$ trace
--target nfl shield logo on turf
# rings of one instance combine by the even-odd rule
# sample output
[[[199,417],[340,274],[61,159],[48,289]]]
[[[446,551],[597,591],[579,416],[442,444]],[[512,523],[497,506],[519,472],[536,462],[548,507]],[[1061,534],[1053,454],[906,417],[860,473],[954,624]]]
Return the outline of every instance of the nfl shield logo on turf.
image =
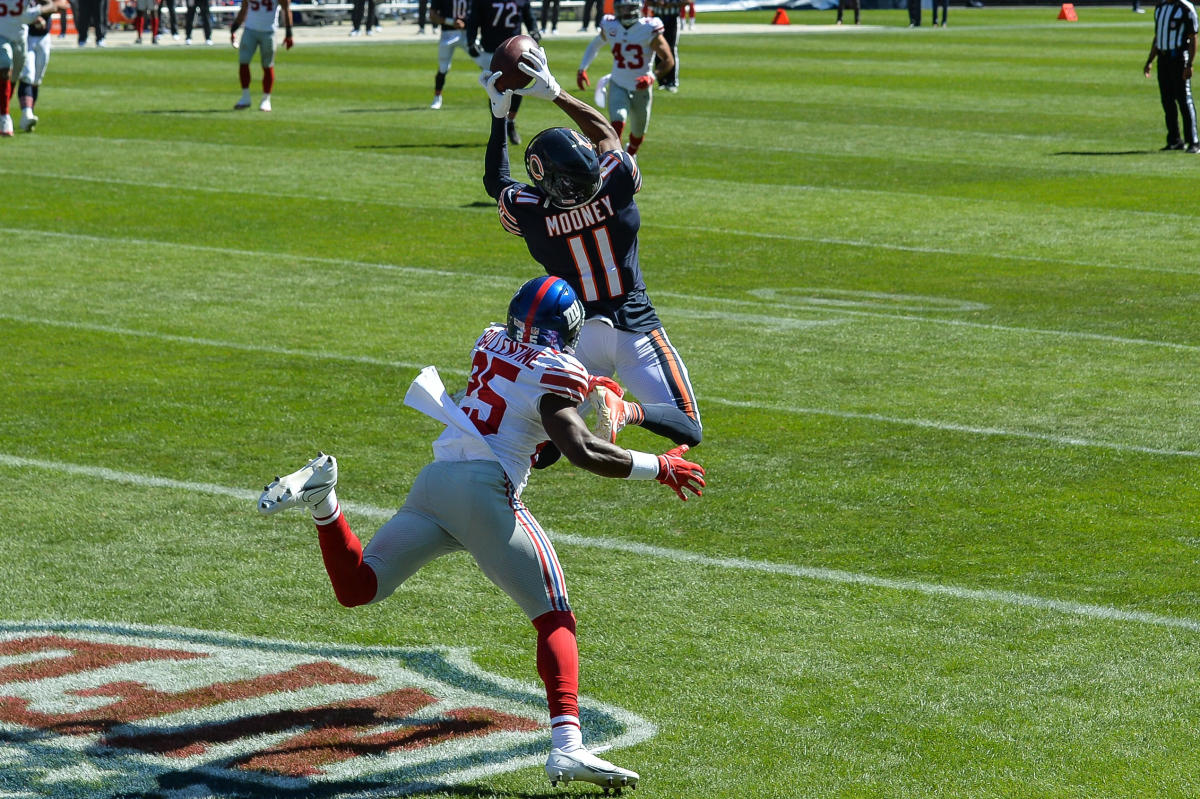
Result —
[[[250,639],[203,631],[80,622],[0,623],[0,796],[41,797],[311,797],[381,797],[432,789],[544,762],[548,748],[547,712],[541,688],[482,672],[462,650],[348,647]],[[595,744],[630,745],[653,735],[653,726],[629,713],[581,699],[582,722]]]

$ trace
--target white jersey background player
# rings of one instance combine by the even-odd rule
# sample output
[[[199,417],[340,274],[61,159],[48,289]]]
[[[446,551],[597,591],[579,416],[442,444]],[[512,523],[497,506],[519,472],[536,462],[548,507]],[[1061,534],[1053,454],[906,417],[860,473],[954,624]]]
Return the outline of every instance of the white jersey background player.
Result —
[[[451,400],[432,366],[423,370],[406,394],[405,403],[447,425],[434,444],[434,460],[420,471],[401,509],[377,531],[364,549],[343,516],[336,498],[337,464],[323,453],[301,469],[266,486],[257,506],[264,515],[302,505],[312,513],[325,566],[338,601],[348,607],[373,603],[388,597],[423,565],[446,553],[468,550],[486,576],[518,604],[537,630],[536,663],[547,692],[552,747],[544,769],[552,783],[582,780],[607,788],[636,787],[639,775],[594,756],[583,746],[578,704],[578,649],[564,575],[550,540],[520,498],[539,448],[551,440],[571,463],[601,476],[659,480],[685,499],[684,489],[699,495],[704,485],[703,468],[682,458],[685,446],[659,456],[626,450],[591,435],[576,410],[589,392],[590,380],[585,368],[571,353],[583,324],[584,310],[570,286],[560,278],[546,275],[526,282],[510,301],[507,326],[490,326],[474,344],[468,385],[461,409]]]
[[[274,63],[275,55],[275,44],[274,37],[281,13],[285,27],[284,47],[290,50],[293,45],[292,15],[289,0],[243,0],[231,27],[231,42],[239,49],[239,78],[243,94],[233,108],[242,111],[250,106],[251,63],[256,49],[260,51],[260,59],[263,70],[262,85],[263,96],[259,106],[260,111],[272,111],[271,98],[275,77]],[[239,45],[236,41],[236,31],[244,23],[246,27]]]
[[[51,44],[50,30],[52,14],[41,14],[29,24],[27,36],[27,48],[24,66],[20,74],[17,92],[22,113],[20,127],[22,131],[31,132],[39,121],[34,109],[50,58]]]
[[[447,75],[451,68],[454,51],[460,49],[469,56],[468,44],[466,38],[466,27],[471,8],[470,0],[434,0],[429,10],[431,23],[441,27],[438,51],[438,71],[435,77],[435,93],[430,108],[436,111],[442,107],[442,96]]]
[[[13,83],[20,78],[26,61],[28,24],[44,13],[49,13],[57,9],[60,4],[56,2],[43,4],[31,3],[26,0],[0,0],[0,136],[11,137],[15,132],[10,110],[11,98],[13,94]]]
[[[599,25],[599,33],[589,44],[582,58],[577,75],[577,83],[581,91],[591,85],[586,71],[604,44],[610,45],[613,63],[607,86],[608,116],[618,135],[622,135],[627,123],[629,127],[627,153],[636,154],[646,134],[652,106],[652,88],[656,79],[661,80],[674,68],[674,57],[663,35],[664,27],[660,18],[640,16],[640,3],[627,0],[619,0],[614,5],[614,15],[603,15]]]

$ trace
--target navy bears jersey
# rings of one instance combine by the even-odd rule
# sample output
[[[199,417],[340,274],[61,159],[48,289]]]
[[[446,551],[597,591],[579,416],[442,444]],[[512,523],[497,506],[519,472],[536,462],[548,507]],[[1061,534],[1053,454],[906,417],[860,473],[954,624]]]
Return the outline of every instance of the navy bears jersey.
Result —
[[[472,11],[468,28],[468,42],[474,41],[477,29],[480,42],[480,47],[484,52],[493,53],[503,41],[522,32],[522,22],[531,33],[538,30],[532,14],[530,0],[473,0]]]
[[[444,18],[443,30],[453,30],[453,24],[456,19],[461,19],[468,22],[471,9],[471,4],[469,0],[433,0],[431,8]]]
[[[635,161],[624,151],[614,150],[601,155],[600,162],[602,185],[593,199],[577,208],[565,209],[555,206],[535,187],[508,179],[497,197],[501,225],[512,234],[523,237],[531,255],[549,274],[566,280],[582,302],[588,318],[600,317],[610,320],[616,328],[638,332],[651,331],[662,326],[647,296],[638,256],[638,236],[640,216],[634,197],[641,188],[641,176]]]

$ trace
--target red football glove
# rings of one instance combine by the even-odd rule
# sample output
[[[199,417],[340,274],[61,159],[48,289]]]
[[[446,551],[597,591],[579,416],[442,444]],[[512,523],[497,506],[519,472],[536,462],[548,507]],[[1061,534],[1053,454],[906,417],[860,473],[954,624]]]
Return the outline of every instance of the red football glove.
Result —
[[[684,487],[697,496],[702,496],[702,488],[706,486],[704,478],[705,470],[699,465],[681,458],[690,448],[686,445],[681,445],[658,457],[659,465],[659,473],[655,479],[659,482],[673,489],[682,501],[687,501],[688,497],[683,492]]]
[[[284,40],[285,49],[290,50],[294,46],[294,42],[292,36],[286,36]]]
[[[654,77],[650,75],[642,75],[637,78],[635,82],[635,88],[638,90],[642,90],[650,88],[654,82]]]
[[[588,382],[588,389],[589,395],[597,386],[601,386],[619,398],[623,397],[624,389],[617,383],[610,378],[603,376],[589,375]]]
[[[584,90],[590,86],[590,82],[587,73],[585,69],[581,69],[577,71],[577,85],[580,90]]]

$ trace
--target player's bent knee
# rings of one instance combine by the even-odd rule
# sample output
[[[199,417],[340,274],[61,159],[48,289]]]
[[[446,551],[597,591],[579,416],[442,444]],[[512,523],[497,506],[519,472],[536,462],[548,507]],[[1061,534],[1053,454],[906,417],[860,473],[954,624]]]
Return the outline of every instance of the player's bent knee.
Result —
[[[378,583],[374,570],[362,563],[355,572],[354,579],[334,582],[333,587],[336,599],[343,607],[352,608],[372,603],[375,599],[378,592]]]
[[[683,428],[684,434],[675,442],[679,444],[684,444],[690,447],[698,446],[702,440],[702,428],[699,423],[694,423]]]

